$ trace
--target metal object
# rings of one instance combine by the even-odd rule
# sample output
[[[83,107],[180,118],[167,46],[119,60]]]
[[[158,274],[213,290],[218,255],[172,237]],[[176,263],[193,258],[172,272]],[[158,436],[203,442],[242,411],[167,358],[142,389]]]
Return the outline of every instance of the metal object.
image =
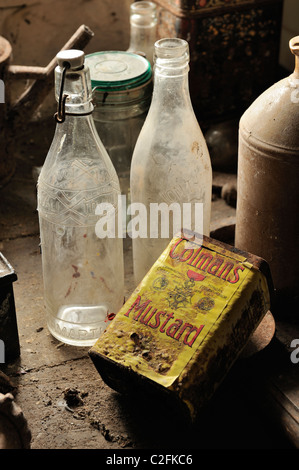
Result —
[[[4,358],[2,358],[2,362],[6,362],[17,358],[20,354],[20,348],[15,306],[13,288],[13,282],[17,280],[17,276],[12,267],[2,254],[0,252],[0,337],[3,347],[2,353],[4,353]]]
[[[298,132],[299,122],[299,35],[290,41],[290,48],[297,58],[294,73],[270,87],[249,107],[240,120],[239,136],[238,189],[235,244],[237,248],[251,251],[264,258],[269,263],[275,288],[275,303],[272,311],[273,315],[298,321],[298,275],[299,253],[298,249],[299,227],[298,217],[299,189],[299,136]]]
[[[157,401],[176,410],[176,417],[183,415],[195,421],[231,368],[269,309],[272,290],[272,282],[267,264],[255,255],[237,250],[233,247],[207,237],[198,236],[193,232],[187,232],[189,236],[175,237],[135,290],[107,328],[105,333],[88,352],[103,380],[112,388],[123,393],[138,393],[147,403],[147,394],[154,396]]]
[[[158,6],[158,37],[180,37],[189,41],[190,51],[190,90],[193,106],[201,124],[210,123],[240,116],[258,95],[273,83],[273,78],[277,72],[283,0],[155,0]]]
[[[16,129],[23,123],[32,119],[34,113],[53,87],[54,83],[54,69],[56,65],[56,57],[52,59],[46,67],[39,67],[19,65],[11,65],[12,48],[9,42],[4,38],[0,36],[0,79],[5,83],[5,96],[4,111],[0,117],[0,140],[1,144],[0,157],[0,184],[2,185],[8,182],[15,170],[15,161],[9,146],[14,141]],[[66,43],[61,50],[71,49],[73,48],[84,49],[94,34],[87,26],[81,25],[70,39]],[[25,78],[32,80],[34,81],[17,100],[13,104],[10,99],[10,90],[14,80]]]
[[[56,114],[55,112],[55,118],[56,122],[60,123],[64,122],[65,118],[65,102],[67,98],[68,95],[64,94],[63,93],[65,76],[67,71],[69,67],[69,65],[65,65],[63,69],[61,82],[60,89],[59,99],[58,104],[58,109]]]

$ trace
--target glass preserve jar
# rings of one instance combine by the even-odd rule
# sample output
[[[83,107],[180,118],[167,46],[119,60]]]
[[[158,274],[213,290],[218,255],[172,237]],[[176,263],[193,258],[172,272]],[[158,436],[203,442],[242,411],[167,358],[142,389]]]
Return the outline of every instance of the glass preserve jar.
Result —
[[[124,51],[105,51],[86,55],[86,63],[90,70],[93,93],[93,100],[95,107],[93,115],[96,127],[100,137],[115,167],[120,181],[121,193],[129,197],[129,187],[131,159],[137,138],[145,120],[150,105],[152,94],[152,70],[149,61],[140,55]]]

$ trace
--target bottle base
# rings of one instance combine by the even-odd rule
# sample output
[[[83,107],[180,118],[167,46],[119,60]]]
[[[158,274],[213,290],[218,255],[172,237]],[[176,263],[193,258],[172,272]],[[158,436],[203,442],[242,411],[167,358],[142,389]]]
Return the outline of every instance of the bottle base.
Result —
[[[50,315],[47,316],[47,325],[50,332],[56,339],[66,344],[74,346],[84,346],[89,347],[93,345],[101,335],[108,325],[110,323],[107,317],[108,310],[106,306],[67,305],[60,307],[56,316]]]

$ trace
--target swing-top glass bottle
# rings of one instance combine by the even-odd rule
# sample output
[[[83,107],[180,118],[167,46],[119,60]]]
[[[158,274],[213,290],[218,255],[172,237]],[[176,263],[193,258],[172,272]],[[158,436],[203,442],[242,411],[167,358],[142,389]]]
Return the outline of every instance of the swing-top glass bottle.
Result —
[[[96,341],[108,324],[111,318],[123,304],[124,286],[122,239],[117,236],[103,238],[97,227],[103,207],[116,208],[120,191],[118,177],[110,159],[96,131],[92,116],[92,94],[89,70],[84,64],[84,55],[82,51],[70,50],[61,52],[57,55],[58,65],[55,70],[55,91],[58,107],[56,131],[38,181],[38,211],[39,215],[45,302],[47,323],[49,329],[53,336],[65,343],[81,346],[90,346]],[[118,213],[111,211],[111,217]]]

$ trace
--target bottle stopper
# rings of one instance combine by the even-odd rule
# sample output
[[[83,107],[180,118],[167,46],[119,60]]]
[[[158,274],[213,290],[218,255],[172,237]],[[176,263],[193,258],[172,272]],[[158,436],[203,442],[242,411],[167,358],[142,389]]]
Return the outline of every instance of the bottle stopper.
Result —
[[[63,50],[57,53],[56,57],[57,59],[58,65],[62,68],[66,67],[74,70],[82,68],[84,65],[84,59],[85,55],[83,51],[75,49],[70,49],[68,50]]]

